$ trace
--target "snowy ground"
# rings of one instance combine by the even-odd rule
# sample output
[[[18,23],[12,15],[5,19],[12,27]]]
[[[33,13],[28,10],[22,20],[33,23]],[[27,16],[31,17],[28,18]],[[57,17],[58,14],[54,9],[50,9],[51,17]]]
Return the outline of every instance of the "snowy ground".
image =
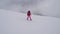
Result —
[[[26,15],[21,13],[15,12],[4,10],[0,10],[0,34],[60,34],[60,18],[50,17],[42,16],[32,15],[32,19],[34,20],[31,21],[27,21],[26,19]]]

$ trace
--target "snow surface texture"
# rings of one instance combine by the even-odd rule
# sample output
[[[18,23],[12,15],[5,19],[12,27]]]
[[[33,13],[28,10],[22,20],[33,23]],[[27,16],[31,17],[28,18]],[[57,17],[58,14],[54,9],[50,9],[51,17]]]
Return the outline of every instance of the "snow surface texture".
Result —
[[[0,9],[4,9],[16,11],[19,12],[17,11],[25,13],[28,11],[26,10],[31,10],[32,13],[36,15],[47,16],[60,17],[60,0],[0,0]]]
[[[4,10],[0,10],[0,34],[60,34],[60,18],[48,17],[42,16],[32,15],[32,19],[34,20],[31,21],[27,21],[26,18],[27,17],[26,14],[22,14],[22,13],[15,12]]]

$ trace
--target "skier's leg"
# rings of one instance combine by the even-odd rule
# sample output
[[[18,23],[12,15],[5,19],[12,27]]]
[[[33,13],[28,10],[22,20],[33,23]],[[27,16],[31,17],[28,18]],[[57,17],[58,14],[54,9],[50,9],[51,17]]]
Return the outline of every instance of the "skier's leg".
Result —
[[[29,20],[30,16],[29,17],[28,15],[27,20]]]
[[[32,20],[31,16],[30,15],[30,20]]]

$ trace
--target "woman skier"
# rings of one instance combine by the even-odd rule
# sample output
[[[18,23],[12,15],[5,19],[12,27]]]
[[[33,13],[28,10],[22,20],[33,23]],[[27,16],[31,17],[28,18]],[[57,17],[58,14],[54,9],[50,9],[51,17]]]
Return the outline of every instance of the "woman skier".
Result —
[[[33,20],[31,18],[31,14],[30,10],[28,10],[27,15],[27,20],[30,19],[28,20]]]

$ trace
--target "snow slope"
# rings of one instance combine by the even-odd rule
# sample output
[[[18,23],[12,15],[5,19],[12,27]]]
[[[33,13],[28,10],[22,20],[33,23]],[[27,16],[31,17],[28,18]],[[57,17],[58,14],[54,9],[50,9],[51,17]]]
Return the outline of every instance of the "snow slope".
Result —
[[[0,10],[0,34],[60,34],[60,18],[51,17],[47,17],[43,16],[32,15],[32,19],[34,20],[31,21],[27,21],[26,18],[26,14],[18,13],[19,12],[14,12],[6,10]]]

